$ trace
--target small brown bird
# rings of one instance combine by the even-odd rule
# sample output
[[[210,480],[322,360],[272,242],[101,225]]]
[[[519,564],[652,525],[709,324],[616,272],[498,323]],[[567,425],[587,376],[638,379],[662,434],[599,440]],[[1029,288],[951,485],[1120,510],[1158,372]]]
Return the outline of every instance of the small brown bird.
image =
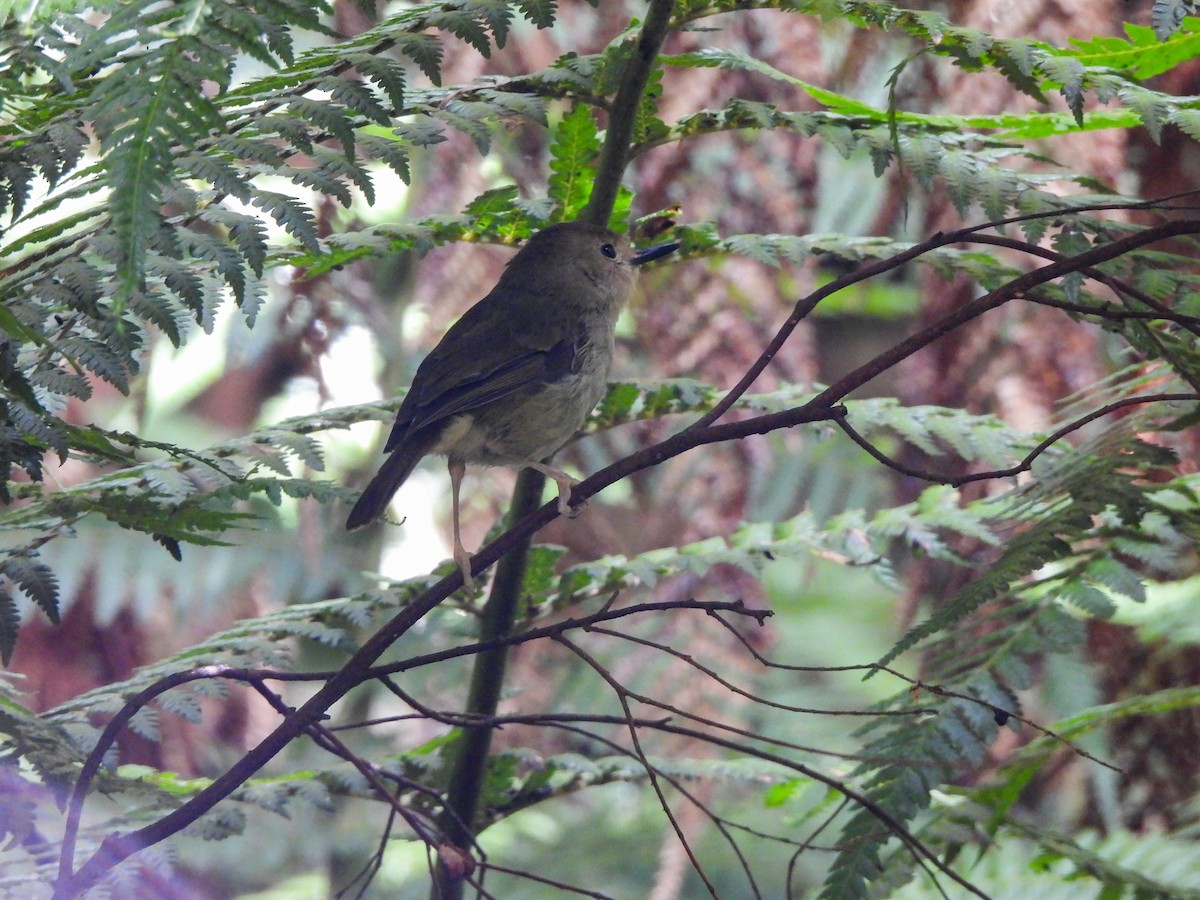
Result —
[[[570,492],[576,480],[544,462],[575,434],[604,393],[613,355],[615,322],[632,289],[638,265],[664,256],[680,246],[673,242],[634,252],[626,238],[601,227],[574,222],[553,225],[534,235],[512,259],[495,287],[457,321],[420,365],[383,450],[390,455],[352,509],[345,527],[355,529],[381,516],[396,491],[426,454],[446,455],[451,478],[454,558],[471,588],[470,557],[460,541],[459,489],[467,463],[535,468],[558,483],[558,510],[570,515]]]

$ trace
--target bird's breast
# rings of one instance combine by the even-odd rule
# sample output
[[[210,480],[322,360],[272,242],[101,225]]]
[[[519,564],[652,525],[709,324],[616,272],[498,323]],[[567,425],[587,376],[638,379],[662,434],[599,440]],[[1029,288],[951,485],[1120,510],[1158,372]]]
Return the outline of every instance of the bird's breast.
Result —
[[[479,427],[473,414],[460,414],[449,419],[430,452],[468,460],[479,453],[478,449],[486,439],[486,430]]]
[[[614,349],[613,324],[610,316],[585,316],[580,319],[578,335],[571,349],[568,365],[548,367],[544,380],[453,418],[445,427],[433,451],[470,463],[493,465],[515,465],[548,457],[562,447],[582,426],[588,415],[605,393]]]

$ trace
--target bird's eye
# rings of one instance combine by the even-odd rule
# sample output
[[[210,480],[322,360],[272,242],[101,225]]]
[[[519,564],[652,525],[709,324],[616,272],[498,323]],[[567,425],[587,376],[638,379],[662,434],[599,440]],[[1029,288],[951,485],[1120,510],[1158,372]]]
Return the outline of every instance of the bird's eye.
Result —
[[[615,259],[617,255],[615,248],[612,243],[606,243],[601,246],[601,251],[604,256],[610,259]]]

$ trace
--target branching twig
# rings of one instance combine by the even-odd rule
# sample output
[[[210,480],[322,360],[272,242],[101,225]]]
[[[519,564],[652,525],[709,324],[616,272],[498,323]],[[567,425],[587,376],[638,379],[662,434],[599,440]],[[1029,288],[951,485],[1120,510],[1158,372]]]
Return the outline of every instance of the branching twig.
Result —
[[[927,862],[974,895],[986,899],[986,895],[943,862],[923,843],[880,805],[842,781],[789,758],[770,753],[748,743],[738,743],[717,735],[666,722],[661,729],[665,732],[688,737],[781,765],[832,788],[865,808],[908,848],[909,852],[923,865]],[[629,698],[640,699],[638,695],[619,683],[612,674],[584,651],[565,637],[559,636],[556,640],[569,648],[604,679],[615,692],[624,711],[632,718],[628,705]],[[697,865],[694,855],[671,814],[661,789],[651,776],[651,783],[659,797],[661,807],[670,820],[694,865]],[[641,762],[649,765],[637,739],[636,728],[630,726],[631,737],[635,743],[635,752]],[[697,868],[697,873],[712,890],[702,871]]]
[[[619,461],[588,478],[575,488],[573,498],[576,503],[631,475],[706,444],[728,441],[808,423],[843,419],[845,411],[838,405],[849,393],[955,329],[1051,280],[1093,267],[1148,244],[1181,235],[1200,233],[1200,220],[1182,220],[1149,228],[1021,275],[1000,288],[961,306],[858,368],[799,407],[718,425],[717,420],[771,360],[770,347],[720,408],[678,434]],[[384,625],[305,703],[220,777],[179,807],[158,820],[129,834],[109,834],[95,853],[77,872],[71,873],[72,848],[65,847],[55,898],[73,897],[98,880],[106,871],[139,849],[161,841],[197,819],[240,786],[289,743],[323,718],[329,707],[351,689],[372,676],[372,665],[393,642],[461,585],[461,573],[454,570]],[[553,501],[520,520],[475,556],[473,571],[479,574],[558,515]],[[834,283],[840,288],[892,268],[940,246],[961,241],[993,223],[933,237],[894,259],[869,266]],[[801,319],[816,302],[810,298],[798,304],[792,318]],[[787,339],[782,328],[772,347]],[[818,296],[833,292],[827,286]]]
[[[672,656],[700,672],[729,691],[746,699],[757,705],[789,712],[817,715],[848,716],[866,716],[875,717],[879,715],[878,711],[870,711],[847,709],[812,708],[783,703],[749,691],[734,684],[714,670],[702,664],[691,655],[665,644],[603,627],[594,626],[589,628],[588,632],[601,634],[649,647]]]
[[[84,763],[77,778],[67,805],[67,814],[59,858],[59,883],[65,881],[71,875],[84,798],[108,751],[136,713],[166,691],[193,681],[227,676],[228,667],[215,665],[202,667],[164,677],[131,697],[106,725]]]
[[[1122,399],[1105,405],[1078,419],[1061,427],[1039,443],[1020,463],[1007,469],[997,470],[993,473],[983,473],[961,476],[951,482],[955,488],[964,484],[989,478],[1008,478],[1029,470],[1035,459],[1064,437],[1093,421],[1121,408],[1153,402],[1200,401],[1200,395],[1192,393],[1164,393]]]
[[[1094,421],[1122,408],[1150,403],[1176,402],[1185,401],[1200,402],[1200,394],[1188,393],[1160,393],[1127,398],[1111,402],[1057,429],[1037,444],[1019,463],[1007,468],[958,476],[942,475],[908,466],[886,455],[843,418],[837,420],[838,427],[856,444],[880,463],[901,474],[934,483],[959,487],[974,482],[1014,477],[1030,470],[1035,460],[1068,435]]]
[[[1122,775],[1125,771],[1118,766],[1096,756],[1062,735],[1014,711],[996,705],[977,697],[907,676],[887,666],[880,666],[879,669],[909,683],[914,691],[925,690],[940,697],[950,697],[979,705],[992,711],[996,717],[1011,719],[1027,726],[1053,741],[1066,747],[1075,755]]]
[[[810,848],[823,831],[830,826],[837,817],[847,806],[850,802],[850,798],[843,795],[842,799],[815,829],[806,840],[798,845],[795,852],[791,856],[788,864],[785,885],[788,900],[793,897],[792,884],[796,865],[801,853]]]
[[[1080,748],[1067,738],[1028,719],[1013,711],[999,707],[980,698],[941,689],[941,694],[974,703],[996,714],[1007,716],[1030,726],[1055,741],[1062,744],[1081,757],[1116,771],[1122,770]],[[748,642],[742,634],[723,620],[719,615],[712,615],[719,622],[741,643],[754,659],[769,668],[785,671],[811,672],[814,668],[806,666],[795,666],[774,661],[762,654]],[[844,671],[857,670],[885,672],[915,687],[924,683],[887,666],[873,664],[840,667],[821,671]],[[897,711],[910,715],[911,711]],[[879,711],[880,716],[887,711]]]
[[[601,900],[616,900],[612,896],[583,888],[525,870],[514,869],[490,862],[480,867],[493,871],[514,876],[518,878],[551,887],[563,893]]]
[[[616,680],[609,671],[588,653],[565,637],[561,635],[555,638],[588,665],[604,680],[609,684],[616,696],[628,723],[628,729],[634,753],[647,772],[651,786],[659,800],[660,807],[678,838],[683,849],[691,862],[693,870],[703,883],[711,896],[716,900],[719,896],[672,811],[656,775],[641,745],[637,727],[632,724],[634,717],[629,706],[629,697],[635,696]]]

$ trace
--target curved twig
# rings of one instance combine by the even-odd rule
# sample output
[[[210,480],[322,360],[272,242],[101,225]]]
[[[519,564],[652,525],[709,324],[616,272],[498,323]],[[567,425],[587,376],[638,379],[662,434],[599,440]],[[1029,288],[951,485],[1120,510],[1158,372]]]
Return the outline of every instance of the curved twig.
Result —
[[[714,421],[724,410],[651,447],[623,459],[593,475],[574,488],[576,503],[631,475],[706,444],[722,442],[812,422],[838,420],[845,413],[838,405],[847,394],[960,326],[1046,282],[1114,258],[1151,243],[1176,236],[1200,233],[1200,220],[1180,220],[1153,227],[1019,276],[1000,288],[962,306],[853,371],[800,407],[728,423]],[[462,574],[454,570],[385,624],[307,701],[237,763],[184,804],[153,823],[129,833],[108,835],[95,854],[73,875],[68,861],[63,867],[54,896],[59,900],[76,895],[136,850],[165,839],[199,817],[241,785],[287,745],[323,717],[331,705],[371,675],[371,667],[396,640],[462,584]],[[516,523],[474,557],[473,572],[479,574],[557,516],[557,504],[552,501]],[[948,243],[959,241],[991,224],[937,236],[912,249],[906,259]],[[845,282],[852,283],[866,277],[861,270]],[[766,357],[758,371],[771,361]]]

